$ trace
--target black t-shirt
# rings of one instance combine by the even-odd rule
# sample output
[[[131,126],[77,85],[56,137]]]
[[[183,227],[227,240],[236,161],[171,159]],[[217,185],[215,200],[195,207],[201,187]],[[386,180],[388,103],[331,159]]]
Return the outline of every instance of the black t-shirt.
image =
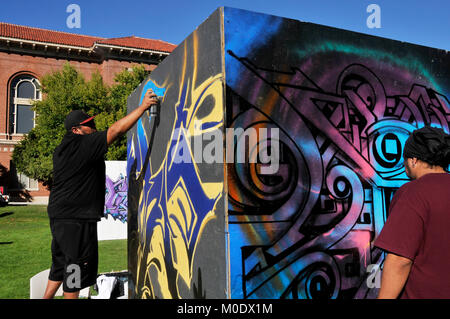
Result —
[[[92,219],[99,220],[103,215],[105,199],[105,169],[104,156],[107,150],[107,130],[86,135],[78,135],[70,132],[65,135],[61,143],[55,150],[53,157],[53,183],[49,199],[48,212],[49,218],[79,219]]]

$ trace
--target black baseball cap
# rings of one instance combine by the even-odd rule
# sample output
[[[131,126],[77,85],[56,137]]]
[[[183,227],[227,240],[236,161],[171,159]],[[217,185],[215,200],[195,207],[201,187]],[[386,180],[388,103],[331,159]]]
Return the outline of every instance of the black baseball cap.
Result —
[[[95,128],[94,120],[95,116],[90,116],[83,111],[81,110],[72,110],[67,116],[64,122],[64,123],[66,130],[70,131],[72,127],[76,127],[82,125],[90,126]]]

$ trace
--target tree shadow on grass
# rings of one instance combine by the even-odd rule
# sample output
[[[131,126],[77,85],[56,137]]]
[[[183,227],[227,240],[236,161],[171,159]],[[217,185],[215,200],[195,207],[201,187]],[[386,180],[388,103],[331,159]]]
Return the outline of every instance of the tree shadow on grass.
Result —
[[[0,218],[10,216],[8,215],[12,215],[15,213],[11,212],[5,212],[0,214]],[[4,245],[13,244],[13,242],[11,241],[7,241],[9,242],[0,242],[0,245]]]
[[[8,216],[14,214],[13,212],[4,212],[6,213],[1,213],[0,216],[0,218]],[[15,242],[11,241],[0,241],[0,245],[10,245]]]

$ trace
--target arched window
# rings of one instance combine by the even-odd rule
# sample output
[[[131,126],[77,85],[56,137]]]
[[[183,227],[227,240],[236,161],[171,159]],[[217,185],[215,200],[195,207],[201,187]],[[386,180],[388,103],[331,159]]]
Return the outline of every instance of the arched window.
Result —
[[[9,89],[10,91],[9,130],[10,134],[27,134],[35,125],[35,113],[32,109],[33,103],[37,100],[41,100],[41,87],[39,81],[33,76],[26,74],[20,74],[11,80]],[[32,179],[22,174],[16,172],[14,164],[11,161],[11,171],[13,180],[11,181],[10,190],[39,190],[38,181]]]
[[[11,81],[10,88],[11,95],[10,120],[10,133],[15,134],[26,134],[35,126],[35,113],[31,108],[34,101],[41,100],[41,90],[39,82],[37,79],[30,75],[23,74],[16,77]]]

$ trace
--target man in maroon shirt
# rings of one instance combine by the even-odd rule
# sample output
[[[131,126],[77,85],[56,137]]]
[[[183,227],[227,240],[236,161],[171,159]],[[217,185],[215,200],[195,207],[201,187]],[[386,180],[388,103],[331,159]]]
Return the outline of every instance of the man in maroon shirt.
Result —
[[[380,234],[375,242],[375,246],[387,251],[383,269],[381,285],[378,298],[383,299],[396,298],[413,299],[450,298],[450,231],[450,175],[446,172],[450,162],[450,137],[441,129],[425,127],[413,132],[406,142],[403,154],[406,173],[412,180],[401,187],[395,194],[391,204],[389,216]]]

